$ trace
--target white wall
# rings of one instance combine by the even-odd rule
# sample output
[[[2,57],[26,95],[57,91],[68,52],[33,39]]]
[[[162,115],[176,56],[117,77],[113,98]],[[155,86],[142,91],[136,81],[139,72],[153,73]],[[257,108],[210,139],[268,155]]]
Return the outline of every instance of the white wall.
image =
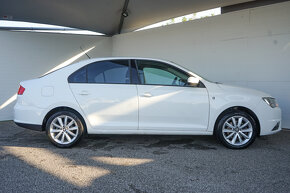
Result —
[[[144,31],[135,32],[119,35],[113,37],[113,56],[135,56],[159,58],[175,61],[181,65],[190,69],[198,74],[211,80],[226,83],[240,85],[261,90],[271,94],[277,98],[283,112],[283,127],[290,128],[290,10],[290,2],[276,4],[234,12],[208,18],[162,27]]]
[[[40,33],[0,31],[0,108],[0,120],[9,120],[13,119],[13,110],[14,102],[8,104],[7,101],[17,92],[20,81],[35,78],[40,76],[51,69],[83,51],[80,48],[81,46],[83,50],[96,46],[88,54],[93,57],[100,57],[111,56],[112,49],[111,38],[99,36],[70,35],[60,34]],[[85,55],[75,61],[88,58]],[[3,107],[5,103],[9,105]]]

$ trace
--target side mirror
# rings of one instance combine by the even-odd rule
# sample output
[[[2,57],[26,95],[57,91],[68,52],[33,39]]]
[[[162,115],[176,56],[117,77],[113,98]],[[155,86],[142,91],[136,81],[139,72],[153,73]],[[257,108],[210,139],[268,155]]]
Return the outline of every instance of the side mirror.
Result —
[[[199,79],[195,77],[189,77],[187,81],[188,85],[193,86],[197,86],[198,82],[199,84]]]

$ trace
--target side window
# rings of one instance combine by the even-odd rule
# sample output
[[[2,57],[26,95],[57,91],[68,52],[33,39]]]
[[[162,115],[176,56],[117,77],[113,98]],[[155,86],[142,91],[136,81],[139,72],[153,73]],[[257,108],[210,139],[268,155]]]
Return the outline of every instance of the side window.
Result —
[[[130,74],[128,60],[113,60],[111,61],[102,61],[93,63],[88,65],[87,68],[88,83],[118,83],[123,84],[130,83]]]
[[[181,86],[185,86],[187,83],[188,75],[177,68],[170,66],[170,65],[155,61],[139,60],[137,62],[138,69],[138,73],[142,84],[157,85],[162,85]]]
[[[68,77],[68,82],[71,83],[85,83],[87,82],[87,78],[86,73],[87,75],[86,67],[84,67],[76,71]]]

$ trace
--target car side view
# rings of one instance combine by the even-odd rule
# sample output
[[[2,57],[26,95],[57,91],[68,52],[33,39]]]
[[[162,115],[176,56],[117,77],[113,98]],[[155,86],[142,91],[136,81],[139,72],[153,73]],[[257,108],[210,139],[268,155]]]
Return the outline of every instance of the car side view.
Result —
[[[70,147],[75,144],[86,134],[142,134],[165,135],[215,135],[226,147],[236,149],[246,148],[253,143],[256,137],[276,133],[281,130],[281,111],[275,99],[266,93],[254,90],[211,82],[186,69],[171,62],[157,59],[122,57],[114,57],[112,58],[99,58],[91,59],[72,64],[36,79],[21,82],[18,93],[17,102],[14,108],[14,121],[18,126],[41,131],[45,131],[50,141],[58,147]]]

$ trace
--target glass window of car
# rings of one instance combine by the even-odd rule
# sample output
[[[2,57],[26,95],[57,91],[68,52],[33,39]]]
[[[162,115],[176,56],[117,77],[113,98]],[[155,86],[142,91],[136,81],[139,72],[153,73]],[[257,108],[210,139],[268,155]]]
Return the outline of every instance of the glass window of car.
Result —
[[[128,60],[112,60],[108,61],[102,61],[93,63],[88,65],[87,68],[88,83],[112,83],[123,84],[130,83],[130,76],[129,65]]]
[[[134,84],[140,84],[139,78],[138,76],[138,72],[136,67],[135,60],[132,60],[130,61],[131,65],[131,83]]]
[[[85,83],[87,82],[87,78],[86,73],[87,75],[86,67],[84,67],[80,69],[75,72],[69,76],[68,81],[70,83]]]
[[[139,76],[142,84],[155,85],[161,85],[180,86],[184,86],[187,84],[187,80],[189,76],[184,72],[177,68],[161,62],[156,61],[144,60],[139,60],[137,61],[138,71]]]

